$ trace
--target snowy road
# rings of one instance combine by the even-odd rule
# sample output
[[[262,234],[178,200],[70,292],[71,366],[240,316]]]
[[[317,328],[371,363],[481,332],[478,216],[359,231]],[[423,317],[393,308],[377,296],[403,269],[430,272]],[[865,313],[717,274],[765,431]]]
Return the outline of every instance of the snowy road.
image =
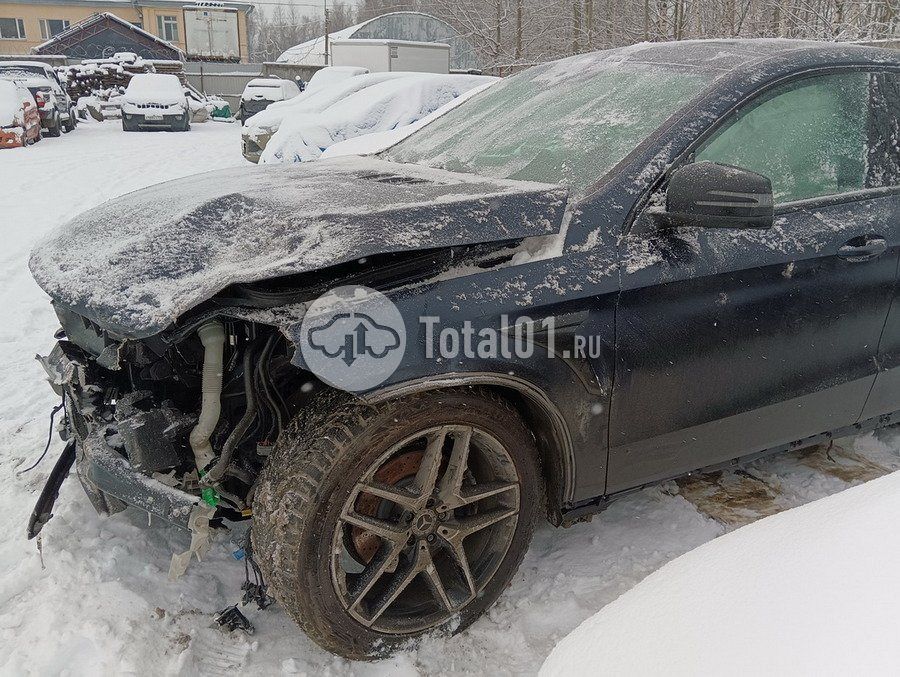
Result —
[[[0,512],[6,535],[0,553],[0,674],[218,674],[238,667],[255,674],[534,674],[559,638],[666,562],[744,522],[842,490],[852,484],[900,468],[900,436],[895,432],[843,441],[834,449],[787,455],[756,463],[747,474],[727,474],[646,490],[615,503],[591,522],[563,530],[541,527],[518,575],[497,606],[462,636],[452,639],[433,637],[385,662],[350,664],[318,649],[277,609],[248,613],[258,630],[254,637],[226,636],[209,627],[214,612],[237,600],[244,567],[231,558],[229,544],[218,542],[206,563],[193,566],[177,584],[165,580],[171,552],[186,549],[186,535],[158,524],[146,529],[138,512],[107,519],[97,516],[75,480],[64,484],[53,520],[43,532],[43,564],[34,543],[25,540],[24,528],[34,500],[62,445],[55,439],[48,459],[33,472],[17,477],[15,473],[36,458],[46,439],[49,410],[56,402],[33,355],[49,350],[57,323],[46,298],[32,282],[25,263],[32,244],[66,217],[136,188],[199,171],[241,164],[238,127],[222,124],[196,125],[189,134],[123,134],[116,123],[82,125],[72,135],[46,140],[32,148],[0,151],[0,310]]]

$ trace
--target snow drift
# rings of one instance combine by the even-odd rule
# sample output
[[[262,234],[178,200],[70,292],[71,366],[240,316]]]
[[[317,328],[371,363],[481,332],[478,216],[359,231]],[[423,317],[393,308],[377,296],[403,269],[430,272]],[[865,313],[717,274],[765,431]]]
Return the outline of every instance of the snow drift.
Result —
[[[900,663],[900,647],[896,640],[896,617],[900,602],[897,574],[900,569],[900,542],[896,537],[900,513],[900,473],[896,472],[843,492],[762,520],[707,543],[670,562],[583,623],[559,643],[541,668],[541,677],[600,674],[666,675],[740,674],[761,675],[895,674]]]

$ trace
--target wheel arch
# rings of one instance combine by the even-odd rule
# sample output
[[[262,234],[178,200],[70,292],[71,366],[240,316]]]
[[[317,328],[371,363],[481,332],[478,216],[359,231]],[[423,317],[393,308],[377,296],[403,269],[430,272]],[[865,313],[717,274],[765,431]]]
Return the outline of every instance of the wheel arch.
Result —
[[[528,381],[515,376],[484,372],[472,373],[450,373],[398,383],[360,396],[365,403],[373,404],[414,394],[464,386],[477,386],[490,389],[512,404],[521,415],[534,435],[540,455],[547,500],[548,519],[558,527],[561,523],[564,504],[569,500],[574,486],[574,445],[565,419],[550,397],[539,387]]]

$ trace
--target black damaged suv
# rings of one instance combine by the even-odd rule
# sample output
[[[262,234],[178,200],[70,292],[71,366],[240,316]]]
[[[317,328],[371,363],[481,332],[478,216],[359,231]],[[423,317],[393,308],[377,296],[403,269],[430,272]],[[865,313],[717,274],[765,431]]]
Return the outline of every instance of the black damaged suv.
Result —
[[[67,445],[28,526],[33,536],[49,518],[53,497],[72,464],[97,510],[114,513],[129,503],[187,529],[251,519],[254,552],[276,598],[317,643],[346,657],[368,657],[428,630],[462,631],[493,603],[512,579],[541,515],[562,526],[600,510],[614,498],[660,480],[895,422],[900,405],[900,305],[894,309],[900,242],[900,55],[856,46],[761,40],[650,44],[578,56],[529,69],[490,88],[375,158],[342,158],[305,165],[252,167],[209,173],[139,191],[82,214],[34,251],[30,269],[52,299],[61,323],[59,342],[43,363],[64,403]],[[302,349],[305,317],[318,298],[336,286],[366,287],[387,296],[403,320],[402,358],[373,386],[347,393],[310,365]],[[463,349],[444,355],[441,342],[455,331],[473,337],[524,335],[531,350]],[[359,329],[329,350],[352,364]]]

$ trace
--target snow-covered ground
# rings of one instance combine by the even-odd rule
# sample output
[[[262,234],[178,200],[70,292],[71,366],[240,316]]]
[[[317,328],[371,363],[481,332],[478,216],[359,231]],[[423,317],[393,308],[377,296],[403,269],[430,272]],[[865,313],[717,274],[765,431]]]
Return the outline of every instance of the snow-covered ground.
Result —
[[[215,123],[194,126],[190,134],[123,134],[117,123],[91,123],[59,139],[47,139],[28,149],[0,151],[0,312],[0,512],[6,533],[0,553],[0,674],[221,674],[239,667],[252,674],[367,675],[459,674],[534,674],[559,639],[665,563],[752,519],[841,491],[851,485],[900,468],[900,435],[894,431],[841,442],[832,449],[786,455],[754,464],[748,474],[725,473],[646,490],[619,501],[591,521],[562,531],[542,525],[514,583],[496,606],[465,633],[457,638],[431,637],[388,661],[352,664],[324,652],[301,634],[278,608],[248,614],[257,627],[256,636],[225,635],[210,627],[213,612],[237,601],[244,567],[231,557],[232,546],[220,540],[205,563],[192,566],[181,580],[171,584],[166,578],[171,552],[186,550],[186,535],[156,522],[146,529],[146,517],[136,512],[105,519],[96,515],[74,478],[64,484],[53,519],[42,534],[42,555],[24,536],[25,522],[62,444],[55,439],[48,459],[30,474],[15,475],[38,456],[46,438],[49,410],[56,402],[33,355],[49,350],[57,323],[46,298],[31,280],[25,263],[32,244],[66,217],[136,188],[199,171],[241,164],[239,126]]]
[[[726,664],[729,675],[793,675],[896,674],[900,658],[895,623],[900,591],[895,579],[900,568],[900,544],[895,536],[900,513],[900,473],[893,473],[852,489],[767,518],[714,540],[670,562],[581,625],[555,648],[541,670],[541,677],[609,674],[666,675],[706,675],[720,673]]]

